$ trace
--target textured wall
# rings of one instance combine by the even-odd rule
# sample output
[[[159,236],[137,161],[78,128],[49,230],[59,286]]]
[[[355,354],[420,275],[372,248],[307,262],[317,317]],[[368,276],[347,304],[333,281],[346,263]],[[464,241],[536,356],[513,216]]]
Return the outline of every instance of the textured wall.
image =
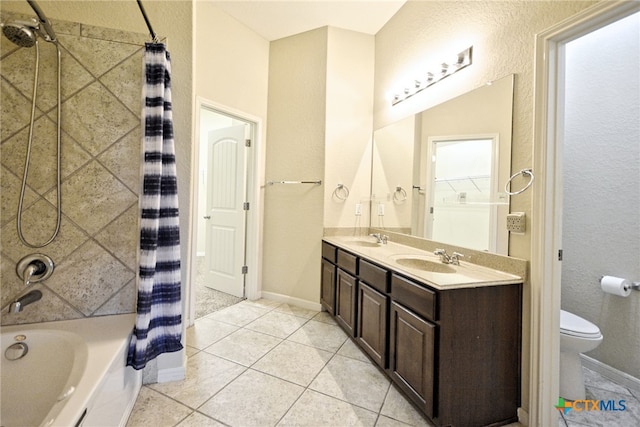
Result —
[[[640,379],[640,292],[632,292],[629,297],[623,298],[603,293],[598,285],[601,275],[612,275],[640,281],[640,77],[640,13],[623,20],[568,44],[567,49],[565,134],[563,148],[563,220],[562,307],[597,324],[604,335],[603,343],[588,355]]]
[[[367,201],[370,193],[373,86],[374,48],[374,36],[332,27],[328,27],[327,67],[326,122],[324,173],[324,227],[367,227],[369,216]],[[350,193],[346,201],[341,200],[334,195],[338,184],[343,184],[348,187]],[[355,210],[355,203],[362,203],[363,209],[359,224],[356,223]]]
[[[582,1],[408,1],[376,36],[376,54],[374,108],[374,130],[414,113],[424,110],[482,85],[488,81],[515,73],[512,156],[512,172],[532,166],[533,140],[533,68],[535,35],[597,2]],[[460,51],[471,44],[474,48],[472,65],[406,101],[392,108],[387,92],[407,81],[411,82],[425,66]],[[525,287],[523,302],[523,333],[522,400],[525,407],[528,400],[530,301],[527,287]],[[509,255],[530,260],[531,235],[527,233],[522,236],[511,236],[509,244]],[[510,210],[525,212],[529,217],[531,212],[531,192],[512,198]]]
[[[327,48],[327,27],[322,28],[272,42],[270,50],[267,141],[266,166],[266,181],[292,180],[322,180],[324,173]],[[262,292],[286,296],[309,302],[319,302],[319,260],[321,256],[321,241],[323,230],[323,187],[316,185],[279,185],[265,186],[263,262]]]
[[[88,316],[134,312],[140,149],[140,97],[142,81],[142,46],[147,36],[54,20],[54,25],[62,50],[62,153],[62,203],[63,217],[60,233],[54,242],[41,249],[29,249],[18,240],[16,229],[16,214],[28,138],[32,75],[35,64],[34,49],[17,48],[2,37],[2,152],[2,208],[1,215],[2,237],[2,307],[25,289],[15,272],[15,265],[24,255],[43,252],[56,262],[53,277],[32,287],[43,290],[44,297],[18,314],[2,314],[2,324],[24,323],[78,318]],[[32,243],[43,242],[52,234],[56,219],[55,163],[56,143],[56,117],[55,50],[51,44],[41,43],[41,66],[37,116],[28,184],[22,218],[25,237]],[[10,15],[4,12],[2,20],[10,19]]]

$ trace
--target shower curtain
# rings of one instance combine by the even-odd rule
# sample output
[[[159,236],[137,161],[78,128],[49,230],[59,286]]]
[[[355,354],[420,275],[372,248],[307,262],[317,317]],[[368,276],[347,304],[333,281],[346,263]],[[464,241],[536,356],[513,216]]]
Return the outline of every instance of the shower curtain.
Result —
[[[139,263],[139,280],[136,321],[126,363],[136,369],[144,368],[147,362],[164,353],[182,350],[182,343],[180,252],[177,183],[171,105],[171,76],[170,55],[163,43],[146,43],[144,58],[145,82],[143,88],[143,122],[144,136],[143,189],[141,197],[140,244]]]

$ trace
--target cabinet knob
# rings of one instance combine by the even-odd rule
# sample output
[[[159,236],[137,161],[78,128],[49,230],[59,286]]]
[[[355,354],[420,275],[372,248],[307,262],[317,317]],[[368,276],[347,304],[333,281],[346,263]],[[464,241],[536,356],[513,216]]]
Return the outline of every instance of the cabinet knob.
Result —
[[[209,219],[212,217],[209,215],[202,217],[205,219]]]

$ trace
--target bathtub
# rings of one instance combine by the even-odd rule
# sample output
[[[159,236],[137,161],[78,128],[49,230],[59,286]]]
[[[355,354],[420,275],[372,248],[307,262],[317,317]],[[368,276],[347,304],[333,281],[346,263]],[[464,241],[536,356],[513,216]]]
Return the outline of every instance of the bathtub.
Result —
[[[1,327],[1,394],[0,427],[25,426],[124,426],[132,409],[141,386],[141,372],[125,366],[129,338],[135,321],[135,314],[127,314],[75,320]],[[28,349],[25,354],[24,346],[14,344],[25,343]]]

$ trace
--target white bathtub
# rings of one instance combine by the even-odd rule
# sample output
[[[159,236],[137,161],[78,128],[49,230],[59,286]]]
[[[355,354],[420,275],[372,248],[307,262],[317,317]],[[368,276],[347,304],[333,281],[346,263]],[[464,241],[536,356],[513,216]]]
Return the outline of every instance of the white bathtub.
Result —
[[[124,426],[132,409],[141,386],[141,372],[125,366],[129,339],[135,320],[135,314],[127,314],[75,320],[1,327],[1,396],[0,427],[27,426]],[[6,355],[7,348],[17,342],[27,343],[28,352],[19,360],[9,360]],[[15,357],[19,350],[9,351]]]

